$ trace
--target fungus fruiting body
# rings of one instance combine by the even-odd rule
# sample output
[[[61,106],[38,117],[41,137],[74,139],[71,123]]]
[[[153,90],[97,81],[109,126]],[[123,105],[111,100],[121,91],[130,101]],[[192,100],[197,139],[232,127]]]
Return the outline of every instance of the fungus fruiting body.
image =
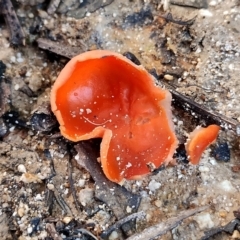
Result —
[[[77,56],[70,60],[70,61],[61,72],[53,86],[51,93],[51,107],[59,122],[62,135],[66,138],[75,142],[95,138],[102,138],[100,150],[100,159],[103,170],[109,180],[119,183],[124,179],[135,179],[138,177],[149,173],[152,169],[157,168],[161,165],[170,161],[178,143],[173,128],[171,109],[171,96],[170,92],[154,85],[154,81],[151,75],[141,66],[136,65],[122,55],[110,51],[102,50],[97,50],[84,53]]]
[[[189,138],[186,144],[186,148],[187,154],[189,157],[190,162],[193,164],[198,164],[200,160],[202,154],[207,147],[215,141],[218,135],[220,128],[219,126],[215,125],[210,125],[206,128],[202,127],[197,127],[194,131],[190,133]]]

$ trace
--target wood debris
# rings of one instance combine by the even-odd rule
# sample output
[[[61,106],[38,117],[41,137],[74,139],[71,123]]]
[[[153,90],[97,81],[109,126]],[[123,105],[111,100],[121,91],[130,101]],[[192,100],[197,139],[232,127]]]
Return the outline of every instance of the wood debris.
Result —
[[[159,17],[164,18],[167,22],[171,22],[179,25],[185,26],[189,26],[193,24],[195,22],[196,16],[194,18],[184,21],[185,20],[174,19],[171,13],[169,13],[165,16],[166,15],[159,15]]]
[[[11,0],[2,0],[0,3],[0,9],[2,9],[2,12],[4,16],[6,22],[10,30],[11,38],[11,40],[10,40],[13,45],[25,45],[25,35],[19,21],[12,4]]]
[[[208,231],[206,231],[204,236],[200,239],[203,240],[207,240],[216,235],[224,232],[226,233],[233,234],[234,230],[238,227],[240,226],[240,220],[236,218],[237,219],[234,219],[224,226],[216,227],[218,228],[213,228]]]
[[[162,222],[156,225],[150,227],[146,229],[140,233],[135,234],[127,239],[128,240],[148,240],[153,239],[160,236],[164,235],[166,232],[171,230],[176,227],[185,219],[195,214],[203,211],[207,209],[208,207],[209,206],[205,206],[194,209],[192,209],[180,212],[176,217],[173,217],[168,219],[164,222]]]
[[[109,234],[110,236],[110,233],[116,229],[118,229],[124,224],[137,218],[140,219],[140,218],[144,218],[146,215],[143,211],[139,211],[141,212],[134,213],[118,221],[114,224],[111,226],[101,234],[101,238],[105,239]]]
[[[119,185],[108,180],[105,176],[102,170],[100,165],[97,160],[97,155],[94,151],[94,149],[89,142],[79,142],[75,147],[78,154],[75,158],[78,164],[89,172],[94,180],[96,185],[95,196],[100,200],[107,204],[111,208],[117,219],[121,219],[127,216],[128,214],[126,210],[128,206],[131,208],[133,213],[137,211],[141,198],[139,195],[131,193],[125,188]],[[133,234],[133,224],[129,223],[130,224],[123,224],[122,228],[126,235],[129,236]]]
[[[206,121],[207,124],[215,124],[219,125],[223,128],[228,129],[232,129],[239,137],[239,125],[238,121],[226,117],[218,113],[212,111],[208,109],[204,106],[195,102],[189,98],[183,95],[174,89],[174,87],[169,84],[165,82],[161,84],[163,84],[169,89],[172,94],[173,100],[173,104],[174,106],[182,109],[190,113],[194,112],[195,113],[202,119]]]
[[[82,46],[77,47],[73,47],[68,45],[62,44],[58,42],[57,43],[53,41],[47,39],[41,38],[40,37],[37,41],[39,48],[46,50],[47,50],[56,54],[63,56],[67,58],[71,58],[77,55],[86,51],[87,51],[87,47],[83,42]]]
[[[208,4],[208,1],[206,0],[170,0],[170,3],[174,5],[177,5],[185,7],[201,8],[207,8]]]
[[[46,230],[52,238],[54,240],[63,240],[63,239],[58,233],[55,228],[53,223],[47,223],[46,226]]]

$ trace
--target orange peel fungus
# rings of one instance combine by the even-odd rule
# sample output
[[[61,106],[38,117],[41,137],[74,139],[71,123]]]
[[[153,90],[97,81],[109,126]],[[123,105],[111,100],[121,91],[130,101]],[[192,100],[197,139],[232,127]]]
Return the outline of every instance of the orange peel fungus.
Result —
[[[220,128],[218,125],[210,125],[206,128],[202,127],[197,127],[194,131],[190,133],[189,138],[186,144],[186,150],[187,154],[189,157],[190,162],[195,165],[199,163],[202,154],[207,147],[213,143],[214,143],[218,135]]]
[[[171,106],[171,96],[170,92],[154,85],[153,77],[141,66],[136,65],[120,54],[105,50],[94,50],[79,55],[70,60],[61,72],[53,86],[51,93],[51,107],[59,122],[62,135],[66,138],[75,142],[95,138],[102,138],[100,149],[100,159],[103,170],[107,178],[112,181],[117,183],[121,183],[123,179],[134,179],[151,172],[152,168],[157,168],[164,163],[166,164],[171,160],[178,143],[174,130],[172,119]]]

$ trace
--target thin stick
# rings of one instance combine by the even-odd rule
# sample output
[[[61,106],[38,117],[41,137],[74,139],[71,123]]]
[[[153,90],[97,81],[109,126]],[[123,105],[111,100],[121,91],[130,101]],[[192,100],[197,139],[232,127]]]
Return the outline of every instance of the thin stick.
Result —
[[[74,47],[64,44],[60,44],[62,43],[52,41],[47,39],[41,38],[40,37],[37,41],[39,48],[53,52],[57,54],[65,57],[70,59],[75,56],[86,51],[87,51],[87,46],[84,44],[78,47]]]
[[[2,12],[4,16],[6,22],[10,30],[11,38],[11,43],[15,45],[25,45],[25,35],[23,31],[17,16],[15,12],[14,8],[11,2],[11,0],[2,0],[0,3],[0,9],[2,9]]]
[[[188,112],[192,113],[193,112],[199,114],[199,116],[208,122],[214,123],[220,125],[227,130],[232,129],[239,137],[240,135],[240,126],[239,122],[233,119],[228,118],[218,113],[211,111],[204,106],[197,103],[185,96],[175,90],[174,87],[169,84],[165,83],[161,83],[163,84],[169,89],[172,94],[173,98],[173,105],[183,109]]]
[[[73,215],[70,208],[64,200],[59,193],[55,187],[53,190],[54,194],[54,196],[57,202],[63,211],[67,214],[71,216]]]
[[[145,230],[140,233],[135,234],[127,239],[128,240],[150,240],[163,235],[169,231],[176,227],[185,219],[195,214],[203,211],[207,209],[210,206],[205,206],[194,209],[192,209],[180,212],[176,217],[174,217],[170,218],[165,221],[145,229]]]
[[[158,16],[165,19],[167,22],[171,22],[179,25],[185,26],[189,26],[193,24],[196,18],[196,16],[193,18],[185,21],[177,19],[173,19],[171,12],[170,14],[169,12],[166,16],[162,15],[156,15]]]
[[[51,223],[47,223],[46,226],[46,230],[53,240],[63,240],[62,238],[57,232],[54,226],[55,225]]]
[[[111,226],[101,234],[102,239],[103,238],[106,238],[110,233],[116,229],[118,229],[124,224],[128,222],[137,218],[139,219],[145,217],[146,215],[143,211],[139,211],[141,212],[134,213],[126,217],[121,219]]]
[[[94,240],[98,240],[96,236],[95,236],[89,231],[85,229],[81,228],[73,231],[76,232],[84,234],[82,235],[87,235],[91,236]]]

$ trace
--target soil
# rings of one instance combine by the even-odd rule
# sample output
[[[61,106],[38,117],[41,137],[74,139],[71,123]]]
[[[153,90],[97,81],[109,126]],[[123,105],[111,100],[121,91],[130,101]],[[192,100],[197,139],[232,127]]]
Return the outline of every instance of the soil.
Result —
[[[132,52],[145,68],[157,75],[156,84],[162,86],[165,82],[174,86],[175,90],[214,112],[219,113],[230,119],[240,123],[240,93],[239,77],[240,73],[240,4],[238,0],[219,1],[211,0],[206,8],[184,6],[184,1],[171,1],[182,2],[180,6],[164,1],[147,0],[125,1],[92,1],[62,1],[57,9],[53,6],[59,1],[19,0],[13,4],[25,36],[25,46],[15,46],[11,44],[11,31],[2,16],[0,20],[0,178],[1,182],[0,189],[2,196],[0,200],[0,239],[92,239],[90,233],[99,239],[102,232],[118,220],[110,207],[95,196],[95,183],[89,172],[80,166],[74,159],[75,153],[69,154],[70,143],[61,137],[57,137],[58,129],[51,131],[37,131],[32,125],[31,119],[36,110],[48,105],[51,87],[61,70],[69,59],[60,55],[37,47],[37,39],[42,38],[54,41],[56,45],[66,47],[70,57],[72,48],[80,52],[96,49],[107,49],[121,53]],[[146,228],[175,216],[181,211],[201,206],[210,205],[208,209],[187,219],[158,239],[201,239],[207,231],[224,226],[235,219],[234,212],[240,208],[240,160],[239,137],[235,130],[223,123],[217,142],[205,151],[198,166],[181,162],[136,181],[125,181],[124,186],[129,191],[141,196],[141,202],[138,211],[144,211],[147,217],[136,220],[136,232],[140,233]],[[196,126],[205,124],[205,119],[177,108],[173,108],[175,127],[180,143],[184,143],[190,133]],[[220,233],[216,236],[208,239],[240,239],[240,223],[232,231]],[[108,239],[126,239],[120,229],[115,229]],[[74,238],[69,229],[84,229],[89,233],[85,234],[80,231]],[[53,224],[58,236],[54,238],[46,224]],[[215,153],[223,145],[227,153],[222,157]],[[77,207],[72,191],[70,175],[80,207]],[[175,22],[165,20],[169,11]],[[187,21],[195,18],[192,24],[188,25]],[[131,213],[131,209],[125,209],[127,213]]]

